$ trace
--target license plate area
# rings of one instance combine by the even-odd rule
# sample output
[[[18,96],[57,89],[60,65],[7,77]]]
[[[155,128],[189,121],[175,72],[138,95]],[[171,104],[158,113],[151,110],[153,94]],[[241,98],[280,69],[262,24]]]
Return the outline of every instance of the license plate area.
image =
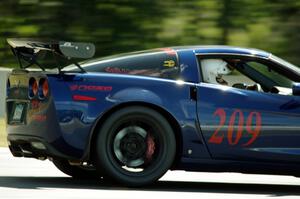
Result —
[[[26,111],[27,106],[26,103],[22,102],[17,102],[13,103],[12,109],[10,110],[12,110],[9,118],[9,124],[21,124],[25,123],[25,119]]]

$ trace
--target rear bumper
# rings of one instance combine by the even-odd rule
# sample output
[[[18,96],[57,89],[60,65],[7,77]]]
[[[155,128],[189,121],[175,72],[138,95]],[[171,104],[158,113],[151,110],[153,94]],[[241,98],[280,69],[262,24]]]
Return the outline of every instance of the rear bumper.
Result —
[[[11,152],[13,156],[18,157],[25,157],[41,159],[45,159],[50,157],[53,158],[62,158],[70,160],[76,159],[78,159],[67,154],[60,152],[55,146],[55,145],[49,143],[42,138],[41,137],[24,135],[9,134],[7,137],[8,145]]]
[[[6,116],[7,120],[6,131],[8,135],[7,139],[9,143],[10,149],[14,156],[29,157],[57,157],[72,160],[81,160],[85,158],[88,144],[90,131],[93,121],[87,120],[83,116],[87,115],[87,104],[73,102],[69,87],[64,80],[71,81],[73,77],[72,75],[65,75],[47,74],[40,72],[27,72],[23,71],[12,73],[9,77],[10,86],[8,94],[6,98]],[[34,97],[29,97],[30,91],[30,82],[32,78],[39,82],[42,78],[48,80],[49,86],[49,92],[48,97],[43,99],[37,93]],[[77,109],[75,105],[78,105]]]

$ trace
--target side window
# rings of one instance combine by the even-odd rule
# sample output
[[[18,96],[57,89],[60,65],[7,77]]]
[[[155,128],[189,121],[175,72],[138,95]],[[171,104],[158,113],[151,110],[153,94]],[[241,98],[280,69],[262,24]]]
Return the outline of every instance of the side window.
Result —
[[[101,72],[122,74],[135,75],[139,75],[172,79],[177,79],[179,75],[180,71],[178,64],[177,55],[175,51],[170,51],[170,52],[162,50],[163,51],[147,52],[146,53],[130,54],[121,56],[102,60],[88,66],[84,67],[87,71],[92,72]]]
[[[235,69],[234,64],[235,63],[228,62],[228,60],[223,59],[219,59],[213,58],[215,59],[200,59],[200,61],[202,76],[204,82],[209,83],[225,85],[229,86],[234,87],[239,84],[245,84],[249,85],[251,84],[255,84],[255,82],[248,77],[243,74],[239,71]]]
[[[266,92],[279,94],[286,95],[292,95],[292,90],[291,88],[293,83],[294,82],[284,75],[276,71],[274,67],[269,63],[263,63],[266,61],[259,60],[255,60],[252,58],[238,58],[230,56],[225,57],[216,57],[216,56],[212,58],[198,58],[200,67],[201,65],[201,70],[203,82],[215,84],[219,84],[241,89],[256,91],[261,92]]]

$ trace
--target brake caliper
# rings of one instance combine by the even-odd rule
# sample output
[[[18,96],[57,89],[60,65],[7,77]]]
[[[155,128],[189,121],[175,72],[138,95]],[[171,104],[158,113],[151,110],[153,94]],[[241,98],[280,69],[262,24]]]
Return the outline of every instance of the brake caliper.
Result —
[[[148,134],[146,142],[147,142],[146,158],[147,161],[151,161],[152,160],[152,156],[154,153],[155,149],[155,145],[154,138],[150,135]]]

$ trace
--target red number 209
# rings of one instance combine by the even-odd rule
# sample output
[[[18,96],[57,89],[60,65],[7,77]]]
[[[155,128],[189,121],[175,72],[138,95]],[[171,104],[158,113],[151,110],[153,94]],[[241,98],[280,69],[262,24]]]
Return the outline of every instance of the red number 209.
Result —
[[[244,116],[243,112],[239,109],[235,109],[233,113],[231,115],[229,121],[227,133],[227,140],[230,145],[237,145],[242,137],[244,128]],[[241,145],[243,146],[248,146],[252,144],[257,138],[259,135],[261,128],[261,114],[258,112],[252,111],[254,112],[250,112],[246,120],[246,131],[250,137],[250,139],[245,143]],[[224,137],[224,133],[220,131],[225,124],[226,120],[226,113],[224,109],[223,108],[219,108],[214,112],[213,116],[216,117],[217,115],[220,119],[219,124],[217,128],[207,142],[211,143],[216,144],[221,144],[223,141]],[[238,117],[237,131],[235,132],[235,128],[236,118]],[[252,125],[253,127],[253,119],[255,116],[255,124],[253,129]],[[234,136],[234,133],[236,133],[236,136]]]

